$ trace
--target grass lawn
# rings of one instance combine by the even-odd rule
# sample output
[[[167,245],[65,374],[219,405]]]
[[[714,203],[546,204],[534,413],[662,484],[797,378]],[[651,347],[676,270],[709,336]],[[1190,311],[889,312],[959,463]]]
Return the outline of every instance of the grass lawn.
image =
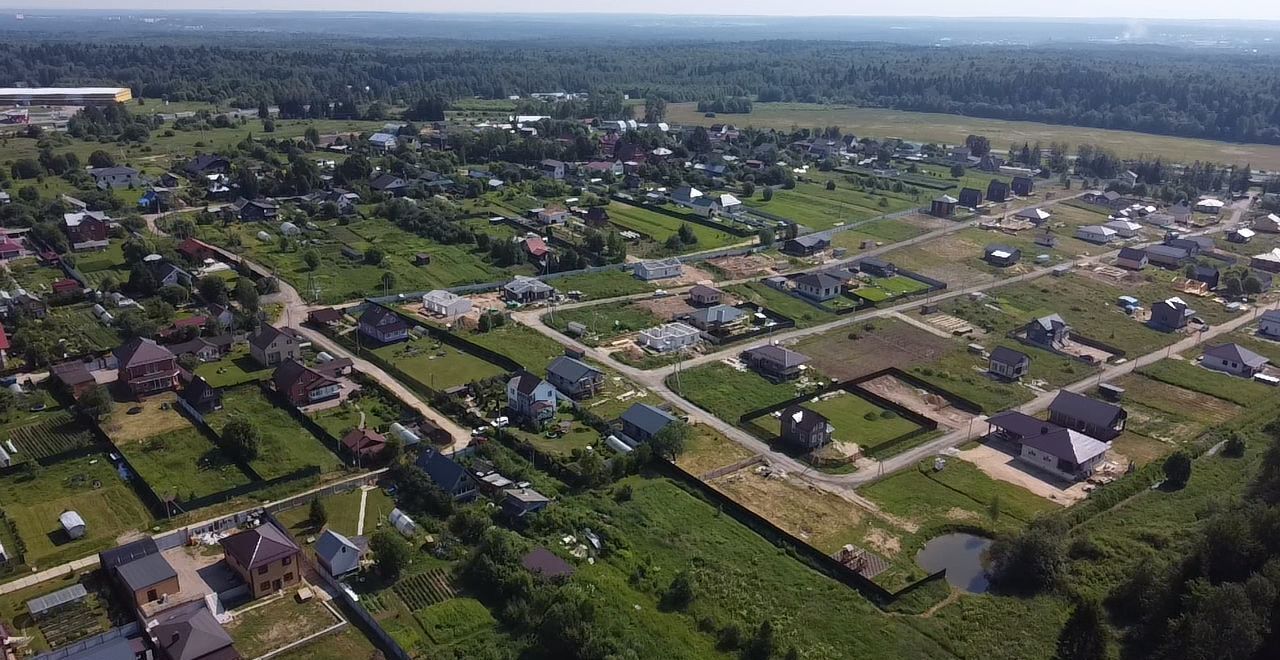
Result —
[[[880,215],[910,208],[912,202],[909,197],[886,193],[882,195],[866,194],[849,190],[826,191],[824,187],[816,184],[798,184],[794,190],[778,189],[774,191],[772,199],[766,202],[761,196],[743,200],[747,206],[789,219],[817,231],[828,229],[870,219]],[[880,206],[880,200],[884,200],[884,205]]]
[[[13,524],[26,546],[25,563],[34,568],[43,569],[115,546],[118,535],[149,528],[152,518],[151,514],[129,485],[123,482],[105,455],[91,455],[38,468],[33,472],[18,472],[0,477],[0,506]],[[86,523],[86,536],[77,540],[68,539],[59,522],[59,516],[66,511],[77,511]]]
[[[13,284],[43,297],[51,292],[53,282],[66,277],[60,268],[42,265],[35,257],[24,257],[19,259],[13,259],[8,262],[8,271]]]
[[[678,384],[675,375],[667,377],[667,385],[697,405],[729,423],[736,425],[742,414],[746,412],[785,401],[798,395],[796,384],[788,382],[776,385],[753,371],[738,371],[727,365],[717,362],[680,372]]]
[[[928,228],[919,223],[908,222],[900,219],[883,219],[862,223],[855,229],[832,233],[832,244],[836,247],[840,247],[855,251],[862,249],[862,242],[870,239],[878,244],[892,244],[913,238],[927,232]]]
[[[1014,407],[1033,399],[1037,393],[1024,384],[993,378],[987,372],[988,358],[970,353],[966,349],[958,347],[933,360],[910,367],[911,373],[947,391],[970,400],[979,405],[988,414]],[[1023,344],[1013,339],[1001,338],[987,344],[988,352],[998,346],[1004,346],[1025,353],[1031,357],[1031,366],[1025,382],[1057,387],[1078,381],[1095,372],[1094,368],[1082,362]]]
[[[360,505],[362,497],[362,489],[356,489],[344,493],[322,497],[321,501],[325,508],[328,519],[325,527],[349,537],[359,535]],[[369,536],[381,525],[385,523],[390,512],[396,505],[390,496],[381,488],[373,488],[365,496],[364,536]],[[276,517],[296,536],[314,535],[321,531],[314,528],[309,521],[310,509],[309,504],[293,508],[283,512]]]
[[[17,399],[24,405],[14,408],[0,415],[0,432],[8,433],[13,429],[40,423],[53,418],[61,417],[65,411],[52,395],[45,383],[41,383]],[[30,409],[37,404],[44,404],[44,408],[35,412]]]
[[[503,369],[476,356],[463,352],[457,348],[428,337],[422,337],[373,349],[374,353],[396,366],[409,376],[423,385],[435,390],[443,391],[468,383],[504,373]]]
[[[692,474],[699,475],[746,459],[754,455],[751,451],[732,441],[711,427],[700,424],[694,427],[692,436],[677,460],[679,466]]]
[[[584,449],[589,446],[600,445],[602,440],[599,432],[588,426],[575,420],[571,414],[566,412],[560,412],[554,420],[548,425],[547,430],[540,433],[533,433],[517,428],[511,428],[512,432],[515,436],[552,455],[569,456],[575,449]],[[549,433],[559,434],[557,425],[561,423],[570,423],[570,431],[558,437],[549,437]]]
[[[612,223],[649,236],[660,244],[676,233],[685,222],[666,214],[641,207],[614,201],[607,208]],[[683,247],[680,252],[689,252],[709,250],[751,240],[750,237],[740,237],[702,225],[688,222],[698,242]]]
[[[664,320],[645,307],[629,302],[614,302],[557,311],[542,315],[545,323],[563,333],[566,332],[569,323],[580,323],[587,327],[587,334],[580,339],[587,345],[596,346],[610,342],[618,337],[662,324]]]
[[[725,291],[747,302],[758,304],[795,320],[798,328],[803,328],[827,322],[837,318],[834,314],[814,306],[792,295],[772,288],[760,281],[726,287]]]
[[[1140,373],[1149,378],[1184,389],[1208,395],[1246,407],[1257,405],[1269,400],[1274,401],[1278,393],[1276,388],[1253,381],[1202,368],[1186,360],[1164,359],[1141,369]]]
[[[195,428],[189,425],[185,428],[150,437],[121,447],[130,464],[161,498],[173,496],[181,500],[188,500],[202,497],[250,483],[250,478],[215,445]]]
[[[363,414],[363,428],[385,429],[401,418],[404,408],[402,404],[376,387],[366,387],[338,406],[314,413],[312,417],[319,425],[327,430],[336,438],[340,439],[349,431],[360,426]]]
[[[578,291],[582,293],[584,299],[604,299],[653,291],[656,287],[652,284],[639,279],[629,272],[612,270],[602,272],[569,276],[549,281],[561,292]]]
[[[190,429],[191,425],[176,409],[177,395],[171,392],[166,392],[149,397],[141,402],[116,400],[110,416],[99,424],[104,432],[118,445],[123,446],[134,441],[174,431]]]
[[[65,348],[69,354],[95,353],[112,349],[120,345],[122,341],[115,330],[100,323],[91,313],[91,306],[85,302],[72,305],[50,308],[46,317],[42,319],[29,319],[24,322],[24,326],[32,328],[38,335],[55,337],[66,341]]]
[[[548,364],[557,357],[563,354],[563,347],[553,340],[525,326],[510,321],[500,327],[486,332],[470,332],[462,335],[469,341],[511,358],[527,370],[536,373],[544,373]]]
[[[325,636],[310,644],[273,656],[276,660],[359,660],[373,656],[376,650],[370,641],[353,625],[349,625],[339,631]]]
[[[440,646],[452,645],[477,635],[485,634],[495,626],[496,622],[486,607],[478,601],[470,598],[455,598],[428,606],[416,613],[416,617],[432,642]]]
[[[214,388],[226,388],[270,378],[275,367],[262,367],[252,358],[247,345],[238,345],[224,357],[214,362],[203,363],[196,367],[195,373],[203,378]]]
[[[255,385],[223,390],[223,409],[207,414],[206,421],[219,434],[228,422],[236,418],[248,420],[261,434],[261,445],[258,456],[250,465],[265,479],[273,479],[307,467],[318,467],[322,473],[341,468],[341,462],[335,454],[307,430],[286,411],[272,404]]]
[[[336,624],[338,620],[317,597],[305,603],[298,603],[290,592],[266,604],[255,603],[235,613],[233,619],[225,628],[234,641],[237,650],[246,657],[255,658],[288,645]],[[318,639],[307,646],[325,644],[325,639]]]
[[[917,424],[853,394],[842,392],[815,402],[805,402],[802,406],[826,417],[834,427],[833,440],[855,443],[866,451],[872,450],[880,444],[920,428]],[[780,419],[772,416],[758,419],[755,423],[775,434],[780,433]]]

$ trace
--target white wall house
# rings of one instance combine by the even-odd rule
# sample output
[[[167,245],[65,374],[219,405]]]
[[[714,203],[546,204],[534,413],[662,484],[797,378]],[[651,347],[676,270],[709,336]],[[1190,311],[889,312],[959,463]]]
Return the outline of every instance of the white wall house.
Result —
[[[1280,310],[1272,310],[1265,313],[1260,317],[1259,334],[1274,339],[1280,339]]]
[[[635,276],[646,281],[676,277],[680,276],[683,272],[681,262],[675,258],[642,261],[635,266],[634,271]]]
[[[1116,238],[1117,234],[1116,230],[1107,227],[1095,225],[1087,225],[1076,228],[1075,238],[1089,242],[1100,244],[1104,244],[1109,243]]]
[[[422,296],[423,311],[433,315],[449,317],[461,315],[471,311],[472,303],[469,299],[443,290],[434,290]]]
[[[640,332],[637,342],[642,346],[660,352],[671,352],[696,345],[699,340],[699,330],[687,324],[676,322],[655,327]]]

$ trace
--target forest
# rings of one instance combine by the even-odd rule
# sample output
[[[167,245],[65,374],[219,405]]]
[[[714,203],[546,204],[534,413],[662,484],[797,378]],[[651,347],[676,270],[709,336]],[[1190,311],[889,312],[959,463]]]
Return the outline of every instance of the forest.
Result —
[[[582,45],[510,42],[473,44],[402,40],[321,40],[312,35],[274,35],[227,47],[199,35],[174,43],[42,41],[17,35],[0,45],[0,79],[35,85],[124,84],[139,97],[180,101],[218,101],[252,109],[262,102],[309,105],[320,99],[338,107],[429,98],[503,98],[540,91],[581,91],[678,102],[696,102],[708,110],[740,112],[755,102],[832,102],[1236,141],[1280,144],[1280,60],[1264,54],[1186,50],[1154,46],[1110,47],[1106,46],[1038,47],[967,46],[942,49],[895,45],[796,41]],[[610,102],[595,109],[605,111],[618,106]]]

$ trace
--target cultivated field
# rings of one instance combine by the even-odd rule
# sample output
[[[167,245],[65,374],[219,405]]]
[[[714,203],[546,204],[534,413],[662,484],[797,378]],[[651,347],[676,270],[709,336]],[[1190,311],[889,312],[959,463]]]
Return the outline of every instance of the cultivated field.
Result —
[[[704,118],[693,103],[668,104],[666,116],[669,122],[691,125],[705,125],[727,122],[740,126],[789,130],[796,126],[839,126],[842,130],[860,135],[894,135],[919,141],[961,144],[969,134],[985,135],[998,150],[1011,143],[1064,141],[1074,146],[1083,143],[1098,145],[1112,150],[1122,157],[1136,157],[1142,155],[1160,155],[1167,160],[1251,163],[1255,168],[1280,169],[1280,147],[1268,145],[1242,144],[1163,136],[1124,131],[992,119],[974,118],[955,115],[833,105],[788,103],[756,103],[749,115],[723,115],[717,118]]]

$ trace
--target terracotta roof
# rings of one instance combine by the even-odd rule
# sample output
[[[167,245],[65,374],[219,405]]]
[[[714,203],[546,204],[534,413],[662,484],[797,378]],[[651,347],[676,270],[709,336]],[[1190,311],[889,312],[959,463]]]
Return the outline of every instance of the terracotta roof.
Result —
[[[381,452],[387,443],[385,436],[366,428],[367,429],[354,429],[345,435],[341,441],[342,446],[353,453],[362,454],[375,454]]]

